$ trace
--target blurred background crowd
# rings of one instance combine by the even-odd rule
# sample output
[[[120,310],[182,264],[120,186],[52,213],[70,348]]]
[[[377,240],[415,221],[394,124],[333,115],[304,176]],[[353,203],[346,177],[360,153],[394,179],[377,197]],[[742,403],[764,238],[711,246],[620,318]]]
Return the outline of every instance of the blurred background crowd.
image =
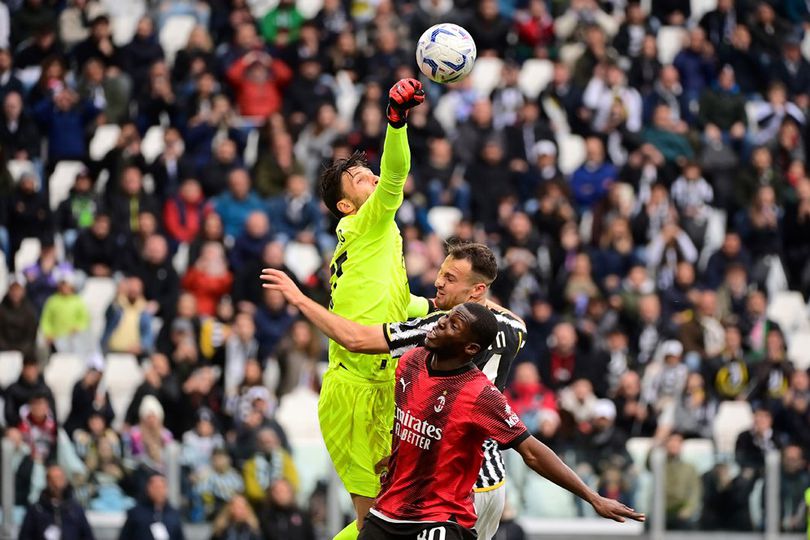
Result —
[[[601,492],[644,509],[649,493],[647,451],[658,444],[667,448],[666,513],[670,528],[751,530],[762,527],[764,454],[781,451],[780,513],[783,531],[804,530],[810,441],[810,319],[810,177],[806,168],[810,103],[810,11],[803,0],[412,0],[136,0],[8,0],[0,4],[0,243],[6,268],[0,291],[0,352],[3,387],[5,435],[15,447],[16,504],[31,507],[22,527],[38,527],[57,498],[96,512],[132,509],[121,537],[140,538],[154,508],[167,509],[166,528],[209,520],[220,538],[325,538],[325,486],[309,468],[299,442],[319,439],[314,407],[327,348],[323,336],[257,280],[261,267],[285,268],[311,296],[326,304],[334,224],[314,189],[321,166],[361,148],[377,170],[384,137],[387,90],[398,78],[418,76],[413,53],[416,39],[433,23],[455,22],[470,30],[480,55],[472,76],[451,86],[429,85],[427,102],[410,113],[411,173],[398,217],[412,293],[430,297],[447,236],[487,243],[501,261],[492,296],[525,320],[529,331],[505,394],[525,423]],[[585,516],[586,509],[557,493],[531,498],[542,488],[513,468],[506,533],[518,535],[512,515]],[[180,444],[182,504],[167,508],[165,474],[171,441]]]

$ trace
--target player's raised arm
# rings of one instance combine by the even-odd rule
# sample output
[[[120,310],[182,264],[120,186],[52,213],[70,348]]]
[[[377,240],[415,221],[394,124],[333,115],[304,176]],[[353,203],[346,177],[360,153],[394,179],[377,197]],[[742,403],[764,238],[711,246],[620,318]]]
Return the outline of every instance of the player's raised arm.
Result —
[[[618,501],[601,496],[588,487],[573,470],[572,470],[550,449],[536,438],[529,436],[515,448],[529,467],[537,473],[581,498],[592,505],[597,514],[605,518],[620,522],[630,519],[638,521],[644,521],[646,517]]]
[[[381,325],[366,326],[344,318],[331,312],[302,293],[286,273],[272,268],[262,269],[260,279],[264,281],[262,287],[281,292],[289,304],[295,307],[318,328],[331,339],[351,352],[370,354],[380,354],[389,352],[389,347]]]
[[[381,161],[380,174],[380,181],[374,193],[358,212],[360,218],[367,214],[371,220],[386,215],[393,215],[402,203],[404,186],[410,169],[411,159],[406,126],[408,111],[424,101],[425,95],[420,82],[415,79],[401,79],[389,90],[389,101],[386,112],[388,124]]]

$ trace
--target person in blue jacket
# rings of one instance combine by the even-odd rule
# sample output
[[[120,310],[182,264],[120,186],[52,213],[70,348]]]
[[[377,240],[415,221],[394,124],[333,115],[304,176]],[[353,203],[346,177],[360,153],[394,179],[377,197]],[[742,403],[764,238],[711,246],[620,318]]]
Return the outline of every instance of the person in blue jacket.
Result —
[[[180,513],[168,503],[168,489],[165,477],[159,474],[154,474],[148,479],[145,490],[145,499],[133,508],[128,511],[126,521],[120,533],[119,540],[185,540]]]
[[[81,506],[72,496],[65,474],[58,465],[53,465],[47,468],[46,477],[46,488],[42,493],[38,502],[29,507],[19,531],[19,538],[29,540],[48,540],[52,538],[58,538],[62,540],[94,540],[94,535]]]

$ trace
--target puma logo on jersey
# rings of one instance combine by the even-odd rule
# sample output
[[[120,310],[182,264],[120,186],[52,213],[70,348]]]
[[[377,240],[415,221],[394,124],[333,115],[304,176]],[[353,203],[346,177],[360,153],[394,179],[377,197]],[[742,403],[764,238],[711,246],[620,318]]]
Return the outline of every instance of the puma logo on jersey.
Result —
[[[407,385],[411,384],[409,383],[411,382],[406,382],[403,377],[400,377],[399,381],[402,387],[403,393],[406,389]]]
[[[434,411],[438,413],[442,411],[446,402],[446,398],[444,396],[440,396],[437,398],[438,404],[434,406]]]

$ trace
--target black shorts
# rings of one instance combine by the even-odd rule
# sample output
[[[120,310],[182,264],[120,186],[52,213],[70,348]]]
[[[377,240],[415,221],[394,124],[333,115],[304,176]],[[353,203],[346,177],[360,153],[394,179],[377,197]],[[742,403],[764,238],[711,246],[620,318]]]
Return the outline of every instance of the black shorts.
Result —
[[[359,535],[358,540],[476,540],[478,535],[473,531],[453,522],[405,523],[391,523],[372,514],[368,514]]]

